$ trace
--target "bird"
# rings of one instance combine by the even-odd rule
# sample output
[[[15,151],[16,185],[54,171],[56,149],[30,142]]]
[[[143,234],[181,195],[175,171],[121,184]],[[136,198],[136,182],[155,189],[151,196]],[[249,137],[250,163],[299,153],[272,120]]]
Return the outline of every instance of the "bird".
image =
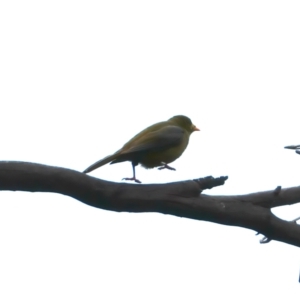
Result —
[[[200,131],[191,121],[188,117],[181,115],[176,115],[168,120],[151,125],[136,135],[125,144],[122,148],[111,155],[109,155],[96,162],[83,171],[83,173],[88,173],[108,163],[113,164],[128,161],[132,162],[133,176],[129,178],[123,178],[123,180],[129,180],[138,183],[142,183],[136,177],[135,167],[139,164],[148,169],[156,167],[160,170],[165,169],[176,170],[168,164],[180,157],[185,150],[189,142],[190,135],[195,131]]]

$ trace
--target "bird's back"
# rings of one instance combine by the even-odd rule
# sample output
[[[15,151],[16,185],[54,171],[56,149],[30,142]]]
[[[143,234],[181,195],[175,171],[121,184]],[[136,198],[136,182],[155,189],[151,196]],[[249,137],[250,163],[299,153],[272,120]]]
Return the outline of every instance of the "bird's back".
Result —
[[[125,144],[124,145],[119,151],[121,150],[125,150],[124,151],[139,143],[142,138],[146,136],[145,135],[156,131],[160,129],[164,126],[168,125],[168,123],[167,121],[163,121],[152,125],[143,130],[139,133],[137,134]]]

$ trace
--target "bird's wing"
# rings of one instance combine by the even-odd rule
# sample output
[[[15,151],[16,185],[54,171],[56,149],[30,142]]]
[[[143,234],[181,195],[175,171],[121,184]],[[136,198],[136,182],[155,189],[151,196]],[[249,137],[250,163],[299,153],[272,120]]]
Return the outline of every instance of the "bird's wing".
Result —
[[[127,144],[124,148],[119,151],[121,155],[132,153],[148,151],[157,151],[162,149],[171,148],[180,145],[184,137],[185,131],[181,128],[177,126],[164,126],[164,127],[154,131],[146,133]]]

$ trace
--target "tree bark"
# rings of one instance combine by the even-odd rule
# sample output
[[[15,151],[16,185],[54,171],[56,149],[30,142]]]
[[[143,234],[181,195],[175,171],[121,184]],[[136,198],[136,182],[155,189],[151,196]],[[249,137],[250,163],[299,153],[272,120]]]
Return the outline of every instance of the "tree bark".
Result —
[[[221,177],[217,178],[207,177],[201,179],[162,184],[140,184],[116,183],[98,179],[74,170],[31,163],[6,161],[0,163],[0,190],[38,192],[50,192],[62,194],[72,197],[88,205],[103,209],[119,212],[155,212],[193,219],[213,222],[226,225],[243,227],[257,231],[265,236],[264,242],[275,240],[300,247],[300,226],[295,222],[288,222],[277,217],[271,212],[271,208],[284,205],[294,204],[300,202],[300,187],[282,189],[278,187],[273,191],[268,191],[236,196],[214,196],[202,194],[203,190],[224,184],[228,177]]]

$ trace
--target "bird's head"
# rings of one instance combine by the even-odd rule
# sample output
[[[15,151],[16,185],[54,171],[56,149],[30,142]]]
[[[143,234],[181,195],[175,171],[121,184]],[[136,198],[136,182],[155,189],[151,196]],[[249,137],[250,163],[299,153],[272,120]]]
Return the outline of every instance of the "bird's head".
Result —
[[[191,122],[190,118],[187,117],[182,115],[178,115],[169,119],[170,122],[174,123],[174,124],[183,128],[189,132],[190,133],[194,132],[195,131],[200,131],[200,129],[199,129]]]

